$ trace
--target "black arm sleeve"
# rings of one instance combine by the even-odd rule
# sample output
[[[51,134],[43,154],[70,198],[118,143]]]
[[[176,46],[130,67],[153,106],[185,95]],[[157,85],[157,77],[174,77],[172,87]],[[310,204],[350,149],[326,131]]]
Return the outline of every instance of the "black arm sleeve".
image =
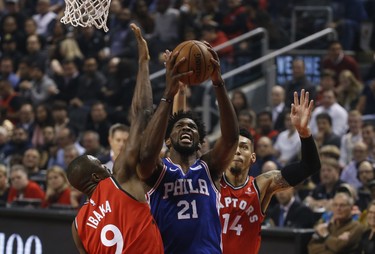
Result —
[[[318,151],[314,140],[312,136],[306,138],[301,138],[301,158],[300,162],[291,164],[284,167],[281,171],[282,176],[291,186],[295,186],[310,176],[318,172],[321,166]]]

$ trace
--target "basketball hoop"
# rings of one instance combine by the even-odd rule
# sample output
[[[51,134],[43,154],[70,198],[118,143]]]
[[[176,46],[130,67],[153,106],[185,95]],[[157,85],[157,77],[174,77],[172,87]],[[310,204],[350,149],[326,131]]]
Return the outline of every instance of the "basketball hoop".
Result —
[[[75,27],[80,26],[85,27],[90,26],[94,26],[98,29],[103,28],[106,33],[109,30],[106,24],[110,6],[111,0],[65,0],[66,5],[65,9],[64,14],[60,21],[65,24],[70,24]]]

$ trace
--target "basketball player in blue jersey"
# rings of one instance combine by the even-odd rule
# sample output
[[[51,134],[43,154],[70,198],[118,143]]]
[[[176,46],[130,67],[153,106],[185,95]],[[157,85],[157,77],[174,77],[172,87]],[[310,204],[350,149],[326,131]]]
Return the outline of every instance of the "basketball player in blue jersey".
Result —
[[[212,150],[198,158],[199,143],[203,141],[205,134],[203,124],[189,112],[180,112],[169,118],[172,108],[173,97],[179,89],[178,80],[180,76],[177,72],[178,66],[187,59],[183,59],[176,63],[176,58],[179,52],[172,52],[166,51],[166,87],[162,100],[150,121],[145,131],[140,153],[141,161],[141,168],[150,170],[142,177],[149,187],[148,196],[152,213],[158,224],[164,243],[165,253],[194,254],[204,253],[211,254],[221,253],[221,229],[219,215],[220,200],[219,187],[222,174],[229,165],[233,157],[237,146],[239,134],[237,119],[222,79],[217,53],[208,47],[213,56],[211,60],[214,66],[214,71],[211,76],[220,111],[220,125],[222,135],[217,141]],[[170,150],[170,158],[159,159],[159,153],[162,147],[164,139]]]

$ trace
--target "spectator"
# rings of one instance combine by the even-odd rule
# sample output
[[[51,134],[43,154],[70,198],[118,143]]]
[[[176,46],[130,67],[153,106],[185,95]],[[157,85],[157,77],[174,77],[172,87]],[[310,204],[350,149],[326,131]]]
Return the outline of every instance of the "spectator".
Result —
[[[38,184],[28,179],[27,170],[21,165],[14,165],[11,167],[10,174],[11,186],[9,192],[7,202],[10,206],[15,200],[30,199],[37,199],[44,200],[45,194]]]
[[[309,98],[314,100],[316,96],[316,88],[307,78],[305,72],[305,64],[303,60],[301,59],[295,59],[292,63],[292,80],[288,81],[284,86],[285,90],[285,104],[289,107],[293,102],[294,95],[294,91],[301,91],[301,89],[305,89],[306,92],[309,92]]]
[[[62,63],[62,69],[61,73],[59,72],[55,72],[53,78],[57,85],[57,90],[58,88],[59,93],[55,94],[54,99],[55,100],[59,100],[63,101],[68,104],[75,96],[76,98],[77,89],[79,85],[79,78],[80,74],[76,63],[72,60],[64,60]]]
[[[357,165],[358,167],[359,162],[368,159],[368,146],[363,142],[359,141],[354,145],[353,150],[353,159],[342,171],[340,178],[344,181],[352,185],[353,187],[358,188],[362,186],[362,183],[357,179],[358,170]]]
[[[44,207],[51,207],[55,205],[71,206],[71,190],[65,172],[61,167],[57,166],[53,166],[47,170],[46,179],[47,186],[46,193],[44,201],[42,205]]]
[[[110,151],[106,155],[99,159],[106,167],[112,171],[113,165],[113,163],[119,154],[121,150],[125,145],[128,138],[129,132],[129,127],[125,125],[121,124],[113,124],[109,130],[109,134],[108,139],[110,147]]]
[[[286,129],[285,122],[285,115],[291,112],[289,111],[290,105],[285,105],[285,92],[284,87],[276,85],[278,86],[273,86],[271,92],[271,107],[272,115],[273,129],[274,129],[280,132],[285,130]]]
[[[284,114],[286,130],[281,132],[277,137],[274,146],[275,153],[278,161],[279,161],[282,167],[289,163],[296,160],[299,154],[301,145],[299,135],[294,126],[291,122],[290,114],[286,112]]]
[[[137,51],[135,38],[131,30],[129,25],[131,21],[132,15],[128,8],[123,8],[120,12],[116,18],[118,19],[116,26],[112,28],[109,32],[109,48],[110,52],[109,57],[121,57],[125,58],[136,59],[136,53]]]
[[[2,56],[11,58],[13,62],[13,67],[15,71],[19,65],[20,62],[23,54],[17,49],[17,43],[14,37],[10,34],[6,34],[1,38],[1,42]]]
[[[332,120],[332,129],[335,134],[339,136],[343,135],[347,132],[348,126],[347,127],[348,112],[341,106],[337,103],[335,95],[333,90],[326,90],[323,95],[322,105],[315,108],[312,113],[310,125],[311,131],[315,137],[318,132],[316,117],[317,115],[324,112],[328,113]]]
[[[359,43],[358,38],[360,38],[360,27],[362,22],[368,20],[368,18],[364,5],[363,1],[357,0],[344,0],[346,1],[338,0],[330,1],[333,14],[334,21],[328,25],[328,26],[337,30],[339,37],[340,42],[346,50],[352,50],[356,48],[355,46]]]
[[[64,155],[64,162],[63,169],[65,170],[67,169],[69,164],[76,158],[80,155],[80,153],[76,147],[74,146],[76,145],[69,145],[63,148]]]
[[[150,45],[151,54],[151,58],[156,57],[159,53],[164,51],[165,48],[169,48],[173,49],[178,43],[180,39],[180,33],[179,29],[180,25],[180,13],[178,9],[172,8],[170,0],[158,0],[156,8],[157,10],[154,16],[155,24],[153,33],[151,35],[151,40],[152,46]]]
[[[201,36],[202,41],[206,41],[213,47],[217,46],[228,41],[226,34],[219,29],[218,24],[217,24],[213,22],[212,24],[203,26],[201,30],[202,35]],[[234,52],[233,51],[233,45],[232,47],[231,45],[217,51],[217,52],[220,58],[221,67],[223,72],[226,72],[232,69],[233,57]]]
[[[70,121],[70,119],[68,115],[68,111],[66,103],[62,101],[55,101],[52,106],[52,115],[54,123],[54,129],[56,136],[63,128],[73,125]]]
[[[332,120],[331,116],[327,113],[321,113],[317,115],[316,116],[316,120],[318,129],[318,133],[314,136],[315,141],[316,141],[319,148],[326,145],[334,145],[340,148],[341,140],[341,138],[333,132],[332,124]]]
[[[22,32],[22,26],[18,26],[18,24],[15,16],[11,15],[6,15],[2,20],[1,25],[2,23],[2,28],[1,37],[3,37],[7,35],[11,35],[13,37],[17,44],[17,49],[22,52],[24,52],[25,45],[24,42],[25,40],[24,35]]]
[[[364,233],[363,234],[360,243],[360,249],[358,253],[365,254],[371,254],[375,253],[375,236],[374,238],[375,232],[375,200],[369,204],[367,211],[367,221],[368,227]]]
[[[343,70],[339,75],[339,83],[335,90],[336,90],[338,103],[342,106],[348,111],[355,109],[357,105],[359,98],[360,95],[363,89],[363,84],[354,77],[351,71],[347,70]]]
[[[72,107],[81,108],[86,112],[93,102],[94,102],[102,97],[101,92],[102,87],[106,84],[106,79],[104,75],[98,70],[98,66],[97,62],[95,58],[87,58],[84,62],[83,69],[83,73],[80,77],[78,83],[80,84],[77,90],[76,96],[69,102]],[[83,116],[86,117],[86,114],[81,116],[80,120],[83,121]]]
[[[31,102],[35,105],[47,102],[51,100],[51,98],[59,92],[55,83],[48,75],[46,75],[44,66],[39,64],[35,63],[31,67],[30,72],[31,70],[31,82],[27,83],[23,83],[20,86],[20,90],[23,97],[27,100]]]
[[[255,144],[257,144],[258,140],[262,137],[267,137],[271,139],[273,144],[274,143],[279,133],[278,131],[273,129],[272,117],[272,113],[270,111],[264,110],[266,111],[262,111],[257,114],[257,125],[256,134],[254,138],[255,140]]]
[[[353,110],[349,112],[348,119],[348,123],[349,129],[348,133],[344,134],[341,139],[340,152],[340,156],[339,163],[340,161],[340,166],[343,167],[350,163],[352,159],[352,151],[355,143],[362,141],[361,126],[362,128],[362,116],[360,112],[356,110]]]
[[[31,141],[32,136],[34,131],[35,125],[35,115],[33,105],[30,103],[23,103],[18,111],[19,119],[17,126],[19,126],[26,130],[28,135],[28,139]]]
[[[47,104],[41,104],[36,106],[35,111],[35,125],[34,130],[31,141],[34,147],[39,148],[43,146],[44,145],[43,128],[46,126],[53,126],[54,123],[52,115],[52,112],[50,108]]]
[[[6,166],[2,164],[0,164],[0,207],[5,205],[6,202],[8,197],[9,191],[8,176],[8,172]]]
[[[242,110],[250,110],[249,107],[246,95],[244,92],[238,89],[238,90],[233,91],[231,98],[231,101],[233,106],[235,110],[237,115]],[[255,116],[255,113],[254,114]]]
[[[148,10],[147,2],[143,0],[139,0],[134,3],[132,10],[132,12],[135,20],[140,26],[146,36],[152,33],[154,29],[155,23],[154,19],[151,15]]]
[[[16,74],[14,71],[15,67],[14,66],[13,59],[10,57],[6,57],[6,56],[1,58],[0,69],[0,78],[4,80],[8,80],[12,86],[15,90],[19,87],[18,86],[20,79]]]
[[[56,157],[55,158],[51,158],[49,162],[48,163],[48,167],[55,165],[65,168],[65,160],[64,162],[65,154],[65,148],[72,145],[75,147],[78,152],[78,155],[82,155],[85,151],[85,150],[79,143],[74,129],[70,127],[64,127],[57,133],[56,133],[58,149],[56,153]]]
[[[30,141],[29,140],[27,132],[23,127],[16,127],[13,132],[11,140],[9,141],[7,146],[4,152],[6,159],[9,155],[8,159],[12,159],[10,158],[17,155],[23,155],[26,150],[32,147],[32,145]]]
[[[368,153],[368,159],[370,159],[374,164],[375,160],[375,127],[373,124],[369,123],[366,123],[362,125],[362,138],[363,142],[367,145]]]
[[[44,126],[42,132],[44,143],[41,147],[38,148],[38,149],[41,155],[40,168],[44,168],[43,169],[47,168],[47,166],[48,162],[51,158],[56,156],[57,148],[55,130],[53,126]]]
[[[26,150],[23,156],[22,163],[25,168],[27,171],[30,178],[41,174],[40,163],[40,154],[38,150],[34,148],[30,148]]]
[[[79,27],[79,32],[76,36],[79,47],[85,58],[89,58],[93,57],[97,59],[102,59],[108,57],[104,54],[105,42],[104,37],[100,31],[91,26],[86,26],[88,27]]]
[[[330,69],[334,71],[335,73],[336,81],[336,85],[338,85],[338,78],[341,71],[346,70],[350,70],[353,74],[358,80],[361,80],[360,76],[359,67],[357,61],[353,58],[351,56],[345,55],[341,43],[337,41],[332,41],[329,46],[327,55],[326,56],[322,62],[322,68],[325,69]]]
[[[41,41],[37,35],[30,35],[27,39],[26,47],[27,53],[26,51],[26,56],[31,65],[36,64],[34,63],[41,64],[45,64],[45,66],[47,66],[48,60],[48,56],[46,51],[42,48],[42,44]]]
[[[265,136],[264,136],[260,138],[256,144],[256,149],[255,149],[257,157],[255,162],[253,163],[249,172],[250,177],[251,176],[256,177],[261,174],[261,169],[264,163],[268,161],[272,161],[276,163],[279,169],[281,167],[279,163],[274,155],[272,144],[272,140],[269,138]]]
[[[352,208],[354,204],[354,199],[345,193],[337,193],[333,199],[332,207],[333,211],[333,219],[327,223],[320,223],[315,226],[315,232],[308,245],[309,254],[338,253],[355,254],[358,248],[363,229],[362,225],[357,221],[353,221],[351,216]]]
[[[340,179],[340,169],[337,160],[330,158],[324,158],[321,162],[321,169],[319,174],[320,176],[320,182],[310,194],[310,195],[305,198],[304,203],[309,207],[316,213],[322,213],[326,211],[330,210],[330,202],[336,193],[339,187],[343,183]]]
[[[322,105],[323,95],[325,91],[330,90],[334,90],[335,88],[336,83],[335,76],[336,75],[334,71],[329,69],[325,69],[321,72],[320,77],[320,84],[317,89],[317,93],[315,101],[315,106],[320,106]]]
[[[357,193],[358,191],[358,199],[357,204],[360,210],[363,211],[367,208],[371,200],[371,194],[369,186],[369,183],[374,180],[375,180],[375,170],[371,162],[365,160],[363,161],[358,163],[357,167],[358,169],[358,173],[357,177],[360,181],[362,184],[362,186],[358,188]]]
[[[88,120],[85,127],[85,130],[91,130],[97,132],[100,138],[100,143],[103,147],[107,148],[109,144],[108,141],[108,133],[111,126],[111,123],[108,117],[107,109],[103,103],[99,101],[97,101],[91,106],[90,113]]]
[[[246,10],[244,6],[242,4],[240,0],[230,0],[228,1],[227,2],[227,12],[224,16],[221,25],[221,30],[225,32],[228,38],[228,39],[232,39],[248,31],[248,29],[246,25]]]
[[[295,188],[290,188],[279,192],[275,194],[278,203],[280,203],[267,212],[267,217],[273,220],[275,226],[281,227],[296,228],[312,228],[315,223],[313,213],[310,209],[295,199]]]
[[[8,147],[8,142],[10,137],[9,132],[7,129],[2,126],[0,126],[0,166],[1,164],[5,164],[7,163],[6,158],[7,160],[5,152],[7,151]]]
[[[369,115],[373,117],[375,114],[375,80],[371,80],[369,84],[365,86],[362,92],[359,97],[358,103],[356,107],[363,115]]]
[[[8,80],[0,80],[0,107],[4,110],[5,116],[8,120],[11,120],[14,124],[18,122],[18,112],[20,109],[23,101],[22,99],[9,82]]]
[[[238,112],[238,121],[239,127],[248,130],[253,137],[256,135],[256,132],[254,128],[254,122],[255,118],[251,111],[247,110],[248,109],[244,109]]]
[[[86,130],[88,131],[83,132],[82,137],[82,145],[85,149],[86,150],[85,154],[87,155],[91,155],[97,158],[100,158],[104,156],[106,151],[105,150],[101,145],[100,142],[100,137],[98,133],[94,131]]]
[[[38,13],[32,16],[35,21],[37,24],[37,34],[42,36],[46,38],[51,34],[53,25],[56,20],[56,16],[58,15],[52,11],[50,11],[50,0],[38,0],[37,3],[37,9],[36,7],[37,12]]]

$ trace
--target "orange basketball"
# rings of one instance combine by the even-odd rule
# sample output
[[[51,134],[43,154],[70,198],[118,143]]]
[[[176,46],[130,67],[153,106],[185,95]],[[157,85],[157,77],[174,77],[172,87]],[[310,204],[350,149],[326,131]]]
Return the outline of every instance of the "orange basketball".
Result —
[[[176,60],[177,63],[183,56],[187,59],[184,63],[179,66],[178,71],[180,73],[186,72],[191,70],[195,73],[189,76],[183,77],[180,80],[184,83],[190,85],[196,85],[201,83],[207,80],[211,75],[213,70],[213,66],[210,60],[212,57],[212,55],[205,44],[199,41],[195,40],[190,40],[181,43],[172,51],[174,52],[179,51],[179,54]]]

